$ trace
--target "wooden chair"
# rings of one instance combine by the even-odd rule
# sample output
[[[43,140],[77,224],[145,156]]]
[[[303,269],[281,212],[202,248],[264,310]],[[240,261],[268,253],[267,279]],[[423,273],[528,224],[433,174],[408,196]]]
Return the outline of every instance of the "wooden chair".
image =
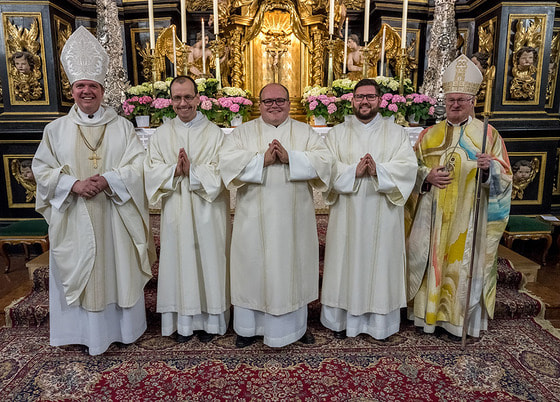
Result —
[[[44,219],[38,220],[23,220],[9,225],[0,229],[0,255],[5,258],[7,265],[4,273],[8,273],[10,269],[10,257],[6,252],[5,247],[9,245],[15,245],[22,244],[24,248],[26,259],[29,260],[29,253],[28,246],[35,244],[40,244],[43,252],[47,251],[49,248],[48,231],[48,225]]]
[[[552,234],[553,228],[548,224],[538,220],[536,218],[524,216],[510,216],[508,224],[503,234],[503,237],[505,246],[511,249],[515,240],[521,240],[525,241],[530,240],[539,240],[544,239],[546,243],[542,256],[542,265],[546,265],[546,258],[552,243]]]

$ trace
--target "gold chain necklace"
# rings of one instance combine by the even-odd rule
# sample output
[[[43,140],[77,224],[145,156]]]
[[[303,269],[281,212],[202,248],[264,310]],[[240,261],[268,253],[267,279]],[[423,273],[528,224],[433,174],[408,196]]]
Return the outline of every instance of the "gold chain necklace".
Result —
[[[92,146],[85,137],[85,136],[82,131],[80,125],[78,125],[78,128],[80,135],[84,142],[87,148],[92,151],[92,154],[88,159],[93,161],[93,168],[96,169],[98,168],[98,163],[96,162],[102,158],[98,156],[96,152],[99,148],[100,147],[105,135],[107,124],[105,124],[103,130],[103,131],[95,147]]]

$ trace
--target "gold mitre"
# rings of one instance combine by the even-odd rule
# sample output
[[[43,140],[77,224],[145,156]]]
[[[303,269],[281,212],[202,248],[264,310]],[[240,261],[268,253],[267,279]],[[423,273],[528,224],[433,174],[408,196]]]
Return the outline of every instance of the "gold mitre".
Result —
[[[91,80],[103,85],[106,77],[108,66],[108,56],[105,50],[96,38],[84,27],[80,26],[67,40],[61,53],[61,61],[65,71],[71,84],[79,80]]]
[[[483,78],[482,74],[478,68],[469,58],[462,54],[452,62],[446,69],[442,78],[443,82],[442,86],[445,94],[452,93],[463,93],[472,95],[476,95]]]

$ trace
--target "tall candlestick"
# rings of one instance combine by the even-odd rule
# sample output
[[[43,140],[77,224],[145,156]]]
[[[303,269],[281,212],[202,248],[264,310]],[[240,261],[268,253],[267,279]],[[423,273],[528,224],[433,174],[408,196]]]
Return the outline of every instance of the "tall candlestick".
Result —
[[[173,34],[173,55],[174,73],[174,77],[178,76],[177,75],[177,60],[176,41],[176,28],[173,24],[172,30]]]
[[[386,25],[384,25],[383,28],[382,42],[381,55],[381,76],[384,76],[384,65],[385,51],[386,31]]]
[[[403,3],[402,27],[401,32],[402,30],[401,44],[401,48],[406,48],[406,44],[407,24],[407,16],[408,4],[408,0],[404,0]]]
[[[186,0],[180,0],[181,14],[181,30],[182,36],[181,40],[185,45],[187,41],[187,34],[186,13]]]
[[[218,21],[219,23],[218,14],[218,0],[213,0],[213,21],[214,31],[214,35],[218,35],[219,33],[219,28]]]
[[[203,17],[201,21],[202,31],[201,39],[202,43],[202,73],[205,74],[206,74],[206,65],[205,46],[205,26]]]
[[[370,8],[370,0],[365,0],[365,7],[364,14],[365,12],[364,18],[364,43],[367,44],[369,40],[369,28]]]
[[[155,49],[155,36],[154,21],[153,0],[148,0],[148,9],[149,27],[150,47],[150,49]]]
[[[334,33],[334,19],[335,15],[334,6],[334,0],[329,0],[329,35],[333,35]]]
[[[348,18],[346,18],[345,29],[344,44],[343,69],[343,74],[346,74],[347,68],[347,53],[348,33],[348,26],[349,22]]]

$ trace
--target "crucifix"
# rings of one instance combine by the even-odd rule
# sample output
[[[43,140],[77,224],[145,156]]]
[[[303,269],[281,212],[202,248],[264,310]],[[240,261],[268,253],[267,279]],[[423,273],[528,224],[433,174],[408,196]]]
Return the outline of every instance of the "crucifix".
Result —
[[[91,151],[93,152],[92,154],[88,159],[93,161],[93,168],[96,169],[98,168],[98,163],[96,162],[102,158],[98,156],[95,151]]]

